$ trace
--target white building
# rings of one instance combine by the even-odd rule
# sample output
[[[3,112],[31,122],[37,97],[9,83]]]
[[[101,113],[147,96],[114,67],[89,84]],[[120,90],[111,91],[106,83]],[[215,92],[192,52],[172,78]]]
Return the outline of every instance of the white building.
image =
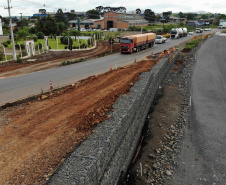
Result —
[[[1,18],[0,21],[0,35],[3,35],[2,25]]]

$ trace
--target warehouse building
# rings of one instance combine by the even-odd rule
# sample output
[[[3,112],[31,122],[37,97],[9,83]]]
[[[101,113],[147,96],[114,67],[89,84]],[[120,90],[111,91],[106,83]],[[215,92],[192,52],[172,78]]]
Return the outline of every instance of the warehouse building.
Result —
[[[104,13],[104,17],[103,17],[100,19],[96,19],[90,20],[92,19],[86,20],[81,20],[80,23],[80,27],[82,28],[89,29],[87,28],[105,29],[109,30],[111,28],[125,29],[126,31],[129,27],[130,26],[144,26],[148,25],[148,21],[144,20],[143,16],[138,14],[130,13],[121,13],[110,11]],[[71,27],[78,27],[78,21],[76,20],[73,20],[69,21]]]
[[[113,28],[124,29],[128,29],[130,25],[131,26],[144,26],[148,24],[149,23],[145,20],[144,20],[143,16],[138,14],[134,14],[130,13],[131,14],[125,13],[119,13],[111,11],[104,13],[104,18],[105,19],[101,20],[94,21],[94,27],[100,29],[108,29]]]

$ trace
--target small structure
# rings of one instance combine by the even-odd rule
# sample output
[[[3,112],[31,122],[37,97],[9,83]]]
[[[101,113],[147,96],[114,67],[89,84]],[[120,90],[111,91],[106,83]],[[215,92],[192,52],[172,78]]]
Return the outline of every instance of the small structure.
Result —
[[[3,35],[2,25],[1,20],[0,18],[0,35]]]
[[[45,38],[45,47],[48,52],[49,48],[48,36],[45,36],[44,40]]]
[[[35,54],[35,49],[34,40],[26,40],[28,41],[24,41],[25,45],[25,49],[27,53],[28,57],[36,55]]]

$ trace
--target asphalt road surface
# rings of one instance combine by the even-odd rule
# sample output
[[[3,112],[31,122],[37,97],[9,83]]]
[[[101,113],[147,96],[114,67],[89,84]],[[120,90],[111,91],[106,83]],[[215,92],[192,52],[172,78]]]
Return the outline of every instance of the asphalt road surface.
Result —
[[[178,168],[174,175],[174,179],[172,184],[179,185],[225,185],[226,183],[226,34],[221,34],[215,36],[204,43],[197,54],[197,61],[193,72],[191,86],[191,93],[192,99],[191,114],[189,124],[182,146],[182,151],[179,158]]]
[[[193,35],[189,35],[183,38],[173,40],[169,39],[163,44],[157,44],[152,48],[147,49],[137,53],[129,54],[123,54],[119,53],[96,59],[91,60],[84,62],[72,65],[56,68],[19,76],[4,79],[0,79],[0,105],[18,100],[26,97],[35,95],[36,94],[40,94],[42,90],[44,91],[49,90],[51,80],[55,89],[56,88],[71,84],[88,77],[92,75],[97,75],[109,71],[111,65],[114,69],[114,67],[124,66],[133,63],[135,59],[138,60],[142,59],[145,56],[149,55],[153,52],[154,53],[160,52],[193,37]]]

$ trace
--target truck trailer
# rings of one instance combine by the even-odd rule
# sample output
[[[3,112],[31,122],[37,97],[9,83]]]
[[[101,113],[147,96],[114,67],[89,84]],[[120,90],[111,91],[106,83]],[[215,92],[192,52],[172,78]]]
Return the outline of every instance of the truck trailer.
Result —
[[[170,38],[177,38],[175,39],[187,36],[187,28],[174,28],[176,29],[172,29],[171,32]]]
[[[156,35],[155,33],[147,33],[143,34],[139,34],[127,36],[120,39],[120,52],[123,53],[132,53],[136,51],[137,52],[143,49],[145,49],[149,47],[153,47],[155,41]]]
[[[221,29],[226,28],[226,22],[221,22],[219,25],[219,29]]]

